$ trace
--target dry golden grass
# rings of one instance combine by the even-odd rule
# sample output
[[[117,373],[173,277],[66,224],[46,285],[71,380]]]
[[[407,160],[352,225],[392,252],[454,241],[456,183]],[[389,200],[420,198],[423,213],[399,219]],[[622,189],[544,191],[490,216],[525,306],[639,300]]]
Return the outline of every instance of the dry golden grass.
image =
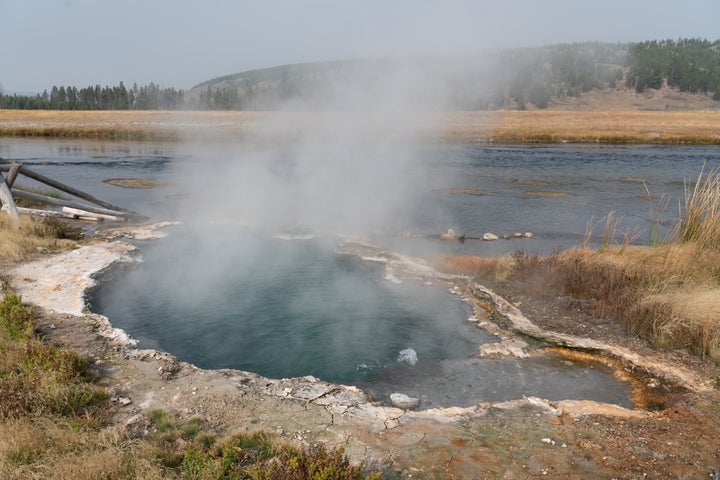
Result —
[[[680,240],[698,243],[704,249],[720,250],[720,171],[711,169],[707,174],[703,171],[699,175],[694,185],[686,185],[684,216],[679,226],[678,236]]]
[[[434,266],[444,271],[466,274],[501,282],[508,279],[524,282],[525,292],[545,296],[567,295],[586,300],[588,312],[595,316],[615,319],[623,324],[629,334],[641,336],[661,348],[685,348],[701,357],[720,362],[720,250],[709,250],[695,242],[681,242],[652,247],[617,245],[597,250],[577,248],[545,257],[519,252],[511,256],[495,258],[442,256],[435,259]]]
[[[433,119],[431,115],[417,116],[418,129],[428,138],[441,138],[447,141],[470,143],[487,142],[506,144],[562,143],[720,144],[720,111],[695,110],[689,111],[564,111],[534,110],[530,111],[476,111],[446,112]],[[314,112],[267,113],[263,112],[129,111],[54,111],[0,110],[0,135],[21,135],[98,138],[172,140],[203,133],[222,134],[241,136],[260,126],[263,119],[270,115],[286,117],[285,125],[291,135],[299,132],[304,128],[315,128],[313,120],[321,114]],[[273,135],[282,136],[281,128]]]
[[[172,478],[165,475],[155,460],[148,454],[149,450],[143,441],[132,440],[112,429],[99,430],[79,427],[61,418],[43,417],[31,418],[25,417],[0,421],[0,430],[13,433],[0,436],[0,478],[19,478],[31,480],[52,479],[94,480],[102,478],[125,479],[153,479]]]
[[[720,144],[720,111],[692,111],[670,112],[634,111],[606,111],[584,112],[535,110],[531,111],[474,112],[458,112],[448,115],[448,130],[446,136],[449,140],[462,141],[490,141],[501,144],[569,143],[601,143],[618,144],[631,143],[654,144]]]
[[[499,281],[505,280],[515,269],[515,261],[513,256],[508,255],[496,257],[461,256],[441,255],[430,260],[435,269],[469,275],[479,275]]]
[[[38,110],[0,110],[0,136],[29,136],[139,140],[174,141],[199,132],[209,131],[215,134],[221,132],[233,135],[243,135],[264,114],[255,112],[215,112],[159,111],[60,111]]]
[[[0,261],[8,261],[13,262],[27,260],[37,255],[41,252],[57,252],[75,248],[77,242],[56,238],[56,234],[46,221],[22,215],[19,224],[12,221],[6,212],[0,211]]]

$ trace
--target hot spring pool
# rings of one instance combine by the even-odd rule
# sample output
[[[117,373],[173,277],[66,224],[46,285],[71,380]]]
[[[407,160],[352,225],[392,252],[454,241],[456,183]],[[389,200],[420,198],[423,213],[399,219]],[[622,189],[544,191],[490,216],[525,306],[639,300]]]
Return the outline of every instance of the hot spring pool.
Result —
[[[441,286],[410,282],[396,283],[385,278],[385,265],[335,252],[336,239],[305,238],[301,239],[278,238],[270,233],[237,227],[213,226],[213,232],[181,228],[159,241],[139,244],[144,262],[103,280],[90,299],[92,310],[108,317],[114,326],[123,328],[144,347],[168,351],[182,360],[207,369],[229,368],[250,371],[275,379],[311,375],[327,381],[360,386],[380,402],[396,391],[421,398],[424,407],[458,406],[537,395],[550,399],[584,398],[630,406],[628,388],[600,369],[570,366],[551,356],[519,360],[493,360],[472,358],[480,344],[499,341],[466,320],[472,313],[470,306]]]

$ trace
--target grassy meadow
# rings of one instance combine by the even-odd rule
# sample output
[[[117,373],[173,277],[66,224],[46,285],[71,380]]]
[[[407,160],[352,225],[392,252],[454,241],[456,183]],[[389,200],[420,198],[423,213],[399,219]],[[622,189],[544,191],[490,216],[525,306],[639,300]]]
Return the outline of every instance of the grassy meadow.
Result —
[[[606,112],[533,110],[529,111],[483,111],[449,112],[437,115],[417,115],[418,128],[427,137],[451,142],[472,143],[521,144],[556,143],[661,144],[693,144],[720,145],[720,111],[695,110],[691,111],[610,111]],[[0,136],[27,136],[145,140],[176,140],[203,132],[234,137],[242,137],[261,125],[261,120],[272,114],[259,112],[227,111],[58,111],[0,110]],[[305,128],[312,128],[312,120],[319,114],[311,112],[289,112],[278,114],[288,117],[288,125],[294,134]]]

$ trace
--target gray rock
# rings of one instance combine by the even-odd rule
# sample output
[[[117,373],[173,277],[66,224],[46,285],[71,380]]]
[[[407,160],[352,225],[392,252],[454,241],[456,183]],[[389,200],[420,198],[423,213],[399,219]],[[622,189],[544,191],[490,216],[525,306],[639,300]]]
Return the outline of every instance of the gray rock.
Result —
[[[400,393],[394,393],[390,395],[391,404],[395,407],[400,408],[406,410],[414,409],[419,405],[420,401],[418,398],[410,397],[404,394]]]

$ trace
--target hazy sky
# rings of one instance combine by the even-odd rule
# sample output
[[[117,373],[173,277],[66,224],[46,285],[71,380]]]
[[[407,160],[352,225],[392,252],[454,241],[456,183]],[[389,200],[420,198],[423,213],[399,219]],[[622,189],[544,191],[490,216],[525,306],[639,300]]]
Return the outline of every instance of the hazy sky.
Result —
[[[54,85],[115,85],[122,79],[127,85],[153,83],[186,89],[208,79],[246,70],[291,63],[364,57],[474,53],[489,49],[587,41],[621,42],[684,37],[720,39],[720,0],[499,0],[491,1],[473,0],[141,0],[0,0],[0,83],[5,91],[40,92]]]

